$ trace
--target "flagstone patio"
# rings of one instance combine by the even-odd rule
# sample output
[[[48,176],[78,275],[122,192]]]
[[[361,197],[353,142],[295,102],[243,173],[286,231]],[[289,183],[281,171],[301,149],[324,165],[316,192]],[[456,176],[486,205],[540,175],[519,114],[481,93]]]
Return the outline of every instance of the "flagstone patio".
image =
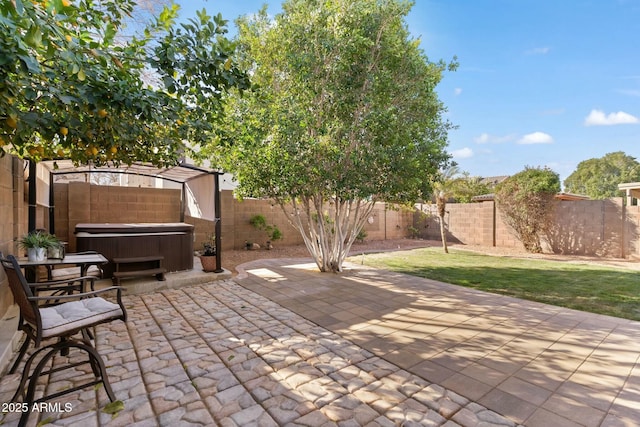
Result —
[[[58,426],[171,426],[196,425],[247,426],[516,426],[636,426],[640,417],[640,323],[563,309],[475,291],[424,279],[354,266],[341,275],[319,273],[308,260],[261,260],[246,264],[238,277],[209,283],[170,289],[126,297],[129,320],[98,328],[95,342],[106,363],[114,391],[125,407],[113,416],[98,410],[109,402],[103,390],[86,390],[57,400],[70,406],[70,410],[31,414],[30,426],[44,420]],[[74,374],[55,374],[42,383],[50,391],[66,387],[88,374],[86,369]],[[0,380],[0,402],[8,402],[17,386],[17,375],[4,375]],[[19,413],[6,413],[3,426],[17,425]]]

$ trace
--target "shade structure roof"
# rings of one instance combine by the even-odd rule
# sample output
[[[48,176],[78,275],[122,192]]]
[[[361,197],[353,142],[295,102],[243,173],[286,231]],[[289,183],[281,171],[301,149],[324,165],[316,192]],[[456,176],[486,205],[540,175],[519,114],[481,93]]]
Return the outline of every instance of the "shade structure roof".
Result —
[[[194,165],[183,161],[175,166],[160,168],[149,163],[139,162],[135,162],[130,165],[122,164],[118,166],[112,165],[103,166],[87,165],[83,165],[75,166],[71,160],[51,160],[38,163],[54,175],[72,174],[81,173],[115,173],[130,174],[158,178],[179,183],[185,183],[205,175],[216,174],[221,176],[222,172],[218,170]]]

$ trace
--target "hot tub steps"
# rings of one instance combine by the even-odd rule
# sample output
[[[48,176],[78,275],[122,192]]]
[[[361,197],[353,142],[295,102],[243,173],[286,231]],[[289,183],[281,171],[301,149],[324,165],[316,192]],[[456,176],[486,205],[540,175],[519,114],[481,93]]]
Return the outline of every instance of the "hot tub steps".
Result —
[[[113,281],[116,285],[120,285],[120,280],[126,278],[130,278],[153,275],[160,281],[164,281],[165,277],[166,269],[162,267],[163,256],[145,256],[143,257],[119,257],[112,260],[115,266],[115,270],[112,277]]]

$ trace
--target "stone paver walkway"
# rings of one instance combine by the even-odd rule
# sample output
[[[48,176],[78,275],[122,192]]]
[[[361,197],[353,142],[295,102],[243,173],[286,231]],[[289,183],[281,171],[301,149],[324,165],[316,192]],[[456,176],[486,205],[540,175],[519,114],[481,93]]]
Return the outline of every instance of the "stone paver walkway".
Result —
[[[237,277],[240,284],[326,328],[387,361],[432,383],[453,391],[516,422],[532,427],[612,426],[640,426],[640,322],[593,314],[500,296],[411,276],[355,266],[338,275],[318,272],[315,264],[302,260],[269,260],[243,265],[246,272]]]
[[[98,350],[103,355],[116,396],[125,406],[113,416],[96,409],[109,403],[103,389],[86,390],[62,397],[52,403],[61,403],[58,408],[46,408],[30,417],[30,426],[39,422],[54,426],[319,426],[516,426],[514,422],[460,395],[409,372],[342,337],[231,281],[219,282],[126,297],[129,321],[98,326],[96,337]],[[48,393],[70,387],[89,375],[87,366],[76,371],[52,374],[42,385]],[[251,274],[254,286],[293,285],[298,279],[279,277],[273,270],[265,269],[266,275]],[[8,402],[19,381],[15,374],[0,378],[0,403]],[[4,426],[17,426],[18,412],[6,413],[0,423]],[[382,324],[389,309],[380,301],[379,319]],[[410,302],[414,297],[398,293],[396,303]],[[310,304],[318,295],[300,299],[300,304]],[[356,275],[343,278],[359,287]],[[357,306],[349,306],[343,313],[353,313]],[[287,265],[281,265],[282,271],[293,272]],[[344,318],[344,325],[353,323],[351,318]],[[335,310],[329,317],[341,316]]]

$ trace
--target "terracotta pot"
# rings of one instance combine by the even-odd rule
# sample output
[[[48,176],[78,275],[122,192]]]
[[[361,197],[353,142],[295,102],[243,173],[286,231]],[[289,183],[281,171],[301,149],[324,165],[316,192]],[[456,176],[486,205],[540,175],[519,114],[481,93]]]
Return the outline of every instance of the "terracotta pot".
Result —
[[[205,272],[214,272],[216,269],[216,256],[199,256],[202,266],[202,267]]]

